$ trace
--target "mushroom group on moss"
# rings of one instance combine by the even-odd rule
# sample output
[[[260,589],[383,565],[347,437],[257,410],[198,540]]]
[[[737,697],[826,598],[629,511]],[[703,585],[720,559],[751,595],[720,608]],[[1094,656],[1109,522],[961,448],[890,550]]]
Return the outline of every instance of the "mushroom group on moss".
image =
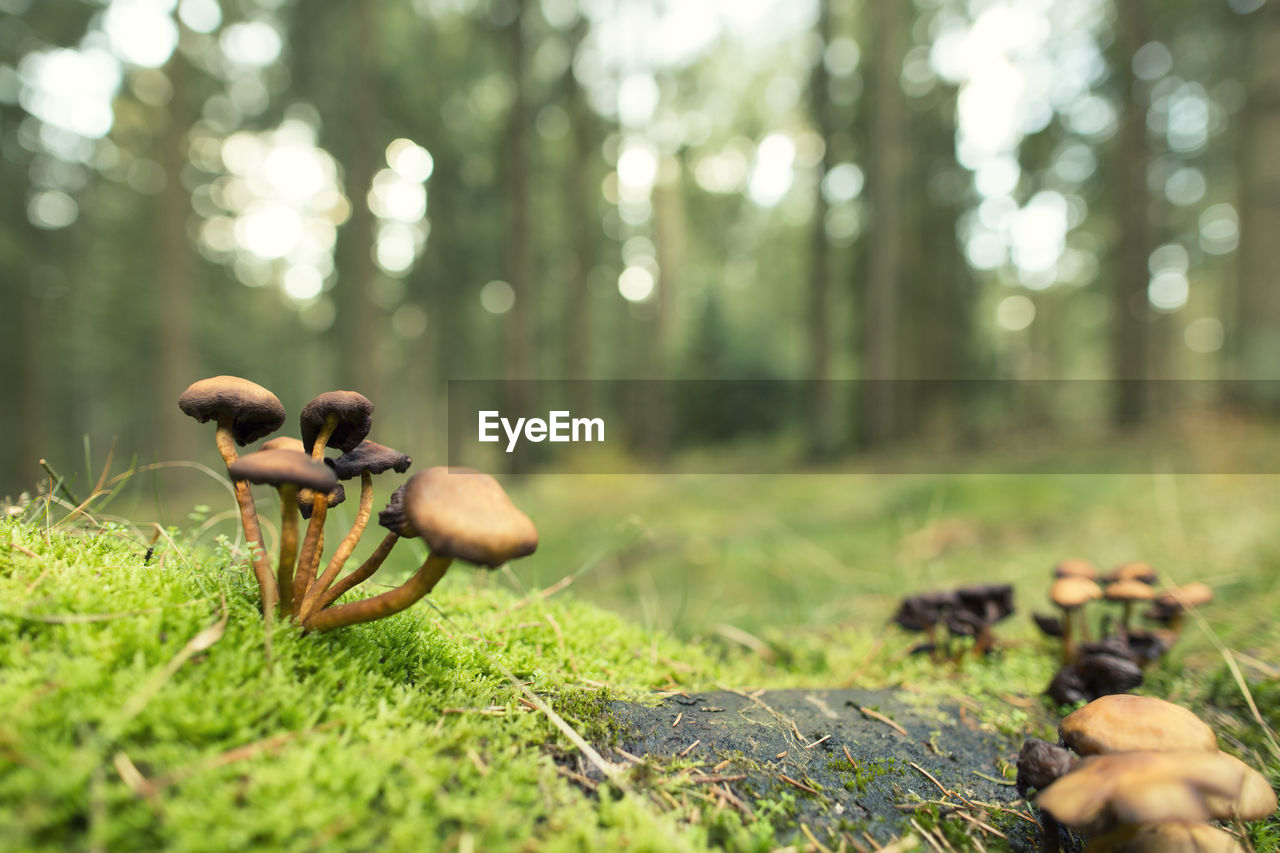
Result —
[[[271,434],[283,426],[286,415],[281,401],[263,387],[239,377],[221,376],[195,382],[179,398],[181,410],[202,422],[217,421],[216,444],[231,477],[266,618],[277,608],[308,630],[327,630],[385,617],[405,609],[432,590],[454,559],[492,568],[536,550],[538,533],[532,522],[514,506],[495,479],[470,469],[430,468],[415,475],[397,489],[378,519],[390,532],[360,566],[339,580],[339,575],[357,547],[373,513],[373,477],[388,471],[404,474],[413,462],[408,455],[368,440],[374,406],[367,398],[353,391],[328,391],[309,402],[299,417],[301,438],[279,437],[264,442],[262,450],[239,457],[235,449]],[[422,537],[430,551],[422,567],[402,585],[366,599],[338,604],[338,598],[374,575],[401,537]],[[279,493],[282,514],[280,543],[274,572],[263,540],[249,484],[275,485]],[[360,496],[355,518],[321,573],[328,510],[346,497],[339,480],[360,479]],[[296,512],[309,521],[300,543]],[[327,447],[342,451],[338,457],[325,457]]]
[[[1060,824],[1091,837],[1087,851],[1107,852],[1241,850],[1232,837],[1211,825],[1208,821],[1251,821],[1269,816],[1277,809],[1277,797],[1264,776],[1237,758],[1220,751],[1214,731],[1189,710],[1157,698],[1127,695],[1101,697],[1064,718],[1059,728],[1062,747],[1032,739],[1025,744],[1018,765],[1018,788],[1025,797],[1029,789],[1036,789],[1035,802],[1043,814],[1044,851],[1057,851]]]
[[[926,592],[904,597],[891,620],[906,631],[926,633],[926,642],[911,650],[919,653],[928,652],[934,660],[950,658],[958,661],[967,651],[960,643],[961,638],[973,638],[972,653],[977,658],[988,653],[995,647],[994,625],[1014,613],[1013,587],[1006,584],[985,584],[962,587],[954,590]],[[946,642],[939,634],[939,626],[945,626],[947,633]]]

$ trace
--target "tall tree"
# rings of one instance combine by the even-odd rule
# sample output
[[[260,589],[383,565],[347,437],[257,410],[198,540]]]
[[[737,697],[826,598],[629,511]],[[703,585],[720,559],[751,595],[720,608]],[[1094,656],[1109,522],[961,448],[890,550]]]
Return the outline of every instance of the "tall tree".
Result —
[[[571,134],[571,156],[566,165],[563,187],[566,214],[564,224],[569,233],[573,261],[572,270],[567,282],[563,332],[564,350],[563,376],[572,380],[588,380],[592,374],[592,297],[589,287],[591,272],[596,263],[599,216],[596,201],[598,190],[597,170],[592,167],[599,161],[598,118],[589,106],[585,90],[575,75],[574,63],[570,60],[563,76],[564,93]],[[571,31],[571,56],[577,55],[586,37],[589,25],[586,17],[581,15]],[[576,385],[574,405],[584,411],[590,407],[591,401],[586,393],[587,383]]]
[[[1280,149],[1280,3],[1267,3],[1241,20],[1244,44],[1243,79],[1246,97],[1240,130],[1239,173],[1239,208],[1240,240],[1238,258],[1238,284],[1234,375],[1240,378],[1274,378],[1280,374],[1280,240],[1280,157],[1276,157]]]
[[[862,395],[859,423],[861,444],[871,446],[889,440],[897,424],[894,380],[899,378],[898,334],[899,320],[899,291],[903,269],[907,193],[903,182],[912,153],[905,98],[899,82],[911,23],[911,5],[897,0],[870,0],[866,6],[869,53],[869,113],[867,193],[869,204],[869,227],[866,233],[861,332]]]
[[[811,459],[825,458],[833,451],[835,442],[835,404],[832,379],[832,253],[826,230],[828,206],[821,186],[831,165],[835,140],[833,109],[829,93],[830,80],[824,57],[820,54],[812,69],[810,80],[810,109],[813,122],[822,140],[823,152],[818,166],[817,183],[811,227],[811,235],[807,327],[807,373],[809,395],[808,450]],[[833,34],[831,0],[819,0],[816,34],[824,50],[830,44]]]
[[[1119,427],[1132,426],[1146,419],[1148,406],[1147,382],[1151,377],[1151,329],[1152,313],[1148,300],[1148,260],[1153,248],[1152,201],[1147,185],[1148,166],[1151,158],[1147,125],[1149,86],[1134,73],[1132,59],[1137,50],[1152,39],[1152,24],[1148,0],[1117,0],[1115,71],[1121,95],[1120,128],[1113,144],[1110,186],[1115,195],[1119,233],[1115,245],[1110,286],[1111,316],[1111,353],[1112,375],[1117,381],[1112,403],[1113,422]]]

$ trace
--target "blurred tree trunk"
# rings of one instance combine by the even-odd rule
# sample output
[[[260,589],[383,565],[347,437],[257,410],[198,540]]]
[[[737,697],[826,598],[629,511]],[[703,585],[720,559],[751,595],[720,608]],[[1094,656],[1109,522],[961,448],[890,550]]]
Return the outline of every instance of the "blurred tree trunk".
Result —
[[[823,55],[819,55],[810,75],[810,106],[813,121],[823,141],[823,153],[818,169],[818,183],[811,223],[810,276],[807,327],[808,358],[807,373],[809,394],[808,451],[810,458],[819,460],[829,457],[835,446],[834,397],[832,380],[831,323],[832,319],[831,248],[826,232],[827,203],[822,191],[822,183],[831,165],[834,140],[834,123],[829,94],[829,77]],[[819,0],[817,36],[824,51],[832,38],[832,16],[830,0]]]
[[[1113,389],[1112,420],[1119,427],[1129,427],[1144,421],[1148,412],[1147,383],[1151,376],[1150,328],[1153,317],[1147,294],[1149,280],[1148,261],[1153,248],[1150,195],[1146,184],[1150,155],[1146,117],[1149,86],[1134,75],[1131,60],[1138,49],[1153,38],[1148,0],[1122,0],[1116,3],[1116,55],[1114,64],[1123,95],[1120,126],[1114,149],[1111,188],[1117,195],[1118,238],[1112,270],[1111,293],[1112,310],[1111,343],[1112,378],[1118,381]]]
[[[669,452],[673,433],[672,386],[674,351],[674,315],[680,289],[679,271],[684,267],[687,228],[682,183],[682,166],[677,158],[671,158],[674,164],[673,174],[667,179],[659,169],[659,178],[653,190],[653,229],[659,272],[654,305],[651,376],[662,381],[653,385],[646,417],[650,452],[657,459],[663,459]]]
[[[598,217],[596,201],[598,184],[596,170],[591,167],[598,161],[597,120],[587,101],[586,94],[575,75],[572,60],[564,75],[565,97],[571,132],[571,150],[563,184],[566,210],[565,224],[570,234],[573,264],[566,291],[564,342],[564,377],[575,381],[572,401],[575,408],[585,411],[592,406],[590,386],[586,381],[592,377],[592,296],[589,285],[591,272],[596,264]],[[576,57],[588,31],[587,18],[580,17],[572,32],[571,57]]]
[[[904,96],[900,84],[900,75],[910,29],[911,6],[898,0],[871,0],[864,9],[868,17],[869,83],[869,120],[867,191],[869,228],[865,240],[866,277],[863,302],[861,344],[862,384],[859,436],[862,446],[875,446],[889,440],[896,425],[895,399],[897,390],[893,381],[899,378],[898,351],[899,289],[903,272],[905,201],[904,176],[912,155]]]
[[[346,11],[349,16],[350,84],[348,92],[347,149],[344,164],[346,193],[351,205],[351,217],[341,230],[340,279],[335,293],[338,309],[334,330],[336,334],[335,348],[343,355],[338,359],[340,387],[360,392],[378,404],[381,394],[378,358],[380,335],[379,313],[373,299],[373,289],[378,273],[373,257],[375,219],[369,207],[368,197],[381,155],[381,85],[378,63],[379,48],[377,33],[376,0],[352,0]]]
[[[180,50],[175,50],[165,70],[173,93],[167,109],[160,117],[164,124],[160,140],[160,161],[167,177],[159,203],[159,233],[158,294],[159,328],[157,332],[156,385],[161,458],[165,460],[190,459],[194,454],[192,439],[196,435],[177,406],[177,398],[186,386],[203,377],[195,375],[194,343],[191,304],[191,251],[186,228],[191,206],[189,194],[183,183],[183,170],[187,162],[186,133],[194,119],[190,86],[190,66]]]
[[[529,0],[515,0],[516,13],[504,30],[509,75],[514,89],[503,140],[503,181],[505,213],[504,260],[507,280],[514,292],[515,301],[509,317],[505,342],[505,378],[507,382],[506,405],[517,417],[526,415],[531,402],[530,390],[525,381],[537,376],[535,331],[537,300],[535,289],[530,203],[531,151],[529,132],[532,121],[531,97],[527,70],[528,50],[524,29],[528,19]],[[514,471],[528,468],[521,463],[528,455],[514,454]]]
[[[1240,229],[1236,329],[1234,376],[1243,379],[1280,379],[1280,190],[1280,6],[1270,2],[1242,19],[1244,44],[1243,76],[1246,89],[1245,109],[1242,114],[1239,168]],[[1254,389],[1245,392],[1255,403],[1275,396]]]

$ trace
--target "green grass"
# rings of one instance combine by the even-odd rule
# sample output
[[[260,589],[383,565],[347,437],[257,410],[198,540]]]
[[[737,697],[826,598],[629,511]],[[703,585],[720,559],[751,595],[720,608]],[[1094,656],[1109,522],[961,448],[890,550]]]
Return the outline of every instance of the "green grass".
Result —
[[[540,526],[543,545],[512,574],[453,571],[432,600],[390,620],[314,637],[277,627],[269,666],[251,579],[211,534],[161,539],[150,565],[143,565],[148,537],[127,526],[0,522],[0,835],[9,849],[192,849],[588,850],[771,849],[787,809],[760,807],[754,825],[686,798],[675,808],[659,793],[667,767],[631,772],[632,795],[586,791],[563,776],[555,761],[575,761],[577,752],[544,714],[528,710],[499,666],[506,666],[588,737],[609,739],[603,697],[643,698],[660,688],[901,685],[924,703],[960,699],[988,726],[1012,739],[1050,734],[1058,716],[1037,698],[1053,670],[1052,649],[1034,636],[1025,612],[1043,601],[1048,566],[1065,555],[1081,555],[1105,564],[1143,558],[1177,581],[1208,580],[1220,596],[1204,613],[1211,633],[1232,650],[1269,726],[1280,729],[1280,634],[1274,615],[1280,589],[1280,490],[1273,478],[1238,476],[811,476],[536,477],[512,483],[513,495]],[[1021,611],[1000,630],[1006,649],[989,661],[939,667],[903,653],[914,639],[883,627],[899,595],[926,588],[987,581],[1014,583]],[[1218,728],[1224,745],[1280,782],[1280,765],[1210,635],[1193,626],[1168,661],[1150,676],[1146,691],[1190,705]],[[1273,820],[1250,829],[1257,850],[1280,850],[1280,824]],[[767,657],[721,635],[724,623],[759,637]],[[552,598],[525,600],[524,589],[549,586],[572,574],[573,584]],[[417,557],[405,547],[386,574],[404,571]],[[193,637],[216,635],[207,648],[184,654]]]

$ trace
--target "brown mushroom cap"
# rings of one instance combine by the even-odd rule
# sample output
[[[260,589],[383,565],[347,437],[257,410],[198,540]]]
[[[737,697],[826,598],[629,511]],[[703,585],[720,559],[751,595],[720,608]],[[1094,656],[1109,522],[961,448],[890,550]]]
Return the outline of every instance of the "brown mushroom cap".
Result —
[[[305,447],[300,439],[288,436],[281,436],[264,441],[260,448],[262,450],[270,450],[279,449],[292,450],[305,453]]]
[[[1096,580],[1098,576],[1098,570],[1091,562],[1078,558],[1068,558],[1059,562],[1054,568],[1054,574],[1055,578],[1079,577]]]
[[[1091,839],[1083,853],[1244,853],[1244,848],[1230,835],[1207,823],[1182,820],[1149,824],[1136,827],[1125,827]]]
[[[353,449],[343,454],[334,461],[335,469],[339,480],[347,480],[359,476],[366,471],[372,474],[381,474],[388,470],[404,473],[412,463],[411,457],[384,445],[372,441],[364,440]]]
[[[404,503],[405,483],[393,491],[385,508],[379,512],[379,524],[391,532],[395,533],[404,538],[417,538],[417,534],[408,523],[404,510]]]
[[[314,490],[304,490],[299,492],[298,499],[299,511],[304,519],[310,519],[314,508]],[[342,504],[345,500],[345,489],[341,483],[336,483],[328,493],[327,507],[331,508]],[[325,461],[326,466],[332,473],[332,464],[329,459]]]
[[[1217,752],[1217,739],[1212,729],[1189,710],[1157,698],[1124,694],[1102,696],[1070,714],[1061,721],[1059,732],[1063,742],[1079,754],[1086,755],[1141,750],[1195,750]]]
[[[1184,609],[1191,606],[1198,607],[1213,601],[1213,591],[1208,585],[1201,582],[1194,582],[1182,586],[1170,588],[1159,593],[1155,599],[1155,604],[1168,609]]]
[[[1147,583],[1137,579],[1126,579],[1113,582],[1106,587],[1105,596],[1109,601],[1145,601],[1154,598],[1156,594],[1154,589]]]
[[[451,557],[493,569],[512,559],[532,553],[538,545],[537,531],[532,521],[512,504],[506,493],[494,478],[469,468],[432,467],[416,474],[405,483],[404,513],[409,525],[425,540],[433,554]]]
[[[228,415],[232,420],[232,436],[239,445],[244,446],[276,431],[283,425],[286,415],[284,407],[276,396],[260,385],[239,377],[221,375],[197,381],[188,387],[179,398],[179,406],[182,411],[202,423]]]
[[[1017,769],[1016,783],[1019,794],[1025,797],[1029,789],[1043,790],[1056,780],[1071,770],[1077,759],[1067,749],[1036,738],[1030,738],[1023,743],[1016,765]]]
[[[1280,804],[1274,791],[1265,776],[1236,757],[1219,752],[1220,759],[1235,768],[1242,778],[1239,792],[1234,797],[1228,798],[1210,796],[1208,802],[1212,816],[1218,820],[1233,820],[1237,819],[1246,821],[1259,820],[1271,816]]]
[[[1153,584],[1157,582],[1157,574],[1153,567],[1143,562],[1128,562],[1115,567],[1106,577],[1107,583],[1113,583],[1130,580],[1137,580],[1147,584]]]
[[[1205,821],[1212,816],[1208,798],[1236,798],[1244,784],[1241,772],[1220,753],[1195,751],[1159,751],[1155,752],[1121,752],[1084,758],[1076,766],[1037,795],[1036,803],[1061,823],[1077,828],[1088,834],[1104,832],[1118,825],[1183,820]]]
[[[326,445],[346,452],[351,451],[363,441],[371,427],[372,414],[374,407],[371,401],[359,393],[351,391],[331,391],[318,395],[305,406],[300,415],[301,434],[305,449],[309,454],[312,450],[316,439],[330,414],[337,417],[337,424]]]
[[[1077,608],[1093,600],[1100,598],[1104,594],[1098,584],[1088,578],[1076,576],[1058,578],[1050,587],[1049,598],[1057,606],[1068,610]]]
[[[258,451],[241,456],[227,468],[232,479],[245,480],[254,483],[275,485],[294,484],[304,488],[326,490],[333,488],[337,481],[333,471],[327,466],[314,460],[306,454],[298,451],[283,449],[271,449]]]

